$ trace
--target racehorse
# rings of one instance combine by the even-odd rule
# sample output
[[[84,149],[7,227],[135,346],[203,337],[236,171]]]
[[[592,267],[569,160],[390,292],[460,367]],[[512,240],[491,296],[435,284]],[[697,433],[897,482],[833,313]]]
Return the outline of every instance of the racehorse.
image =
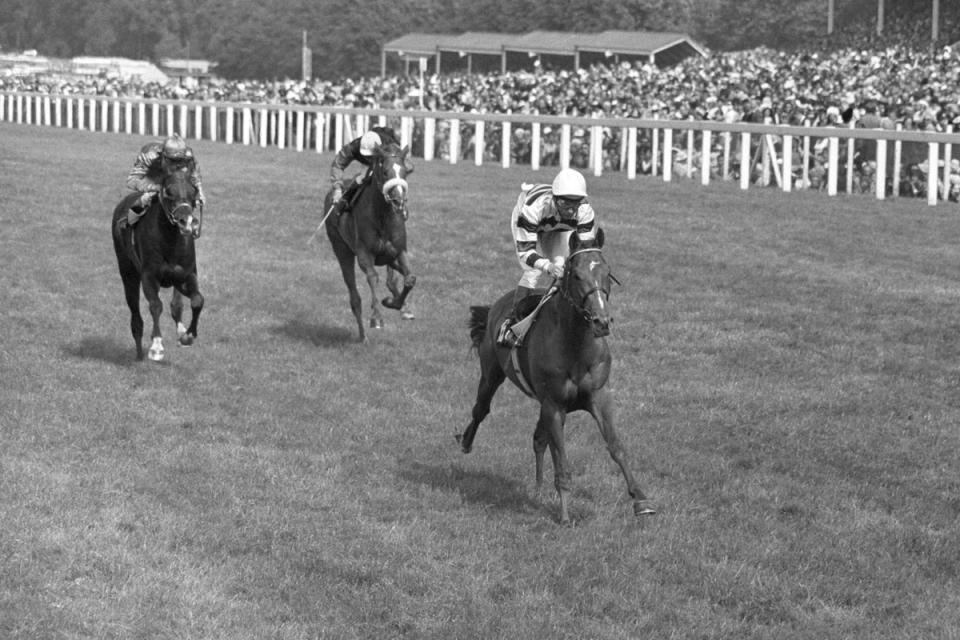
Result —
[[[128,195],[114,208],[112,223],[113,242],[127,302],[131,315],[131,330],[136,346],[138,359],[144,359],[142,340],[144,323],[140,311],[140,292],[141,286],[153,320],[152,341],[147,356],[154,361],[161,361],[165,355],[159,322],[163,307],[159,296],[161,288],[173,287],[170,312],[177,325],[179,344],[189,346],[196,340],[198,320],[205,301],[199,290],[194,240],[200,236],[202,221],[202,209],[195,209],[196,189],[190,179],[189,169],[177,169],[163,179],[160,191],[139,220],[132,226],[126,224],[127,211],[139,196],[136,192]],[[191,321],[188,328],[181,321],[183,306],[182,295],[190,299]]]
[[[612,458],[622,471],[636,516],[652,515],[655,510],[638,485],[628,467],[627,456],[614,428],[612,399],[604,386],[610,374],[611,354],[606,340],[612,320],[609,304],[611,281],[616,281],[602,253],[603,233],[600,229],[596,241],[579,243],[576,233],[572,234],[563,274],[542,303],[535,319],[518,346],[512,349],[495,343],[498,329],[512,306],[513,292],[506,294],[491,306],[471,306],[470,335],[479,355],[481,375],[471,420],[463,433],[456,436],[464,453],[470,453],[479,424],[489,414],[491,399],[507,377],[528,396],[540,402],[540,412],[533,439],[536,467],[536,486],[539,494],[543,481],[543,460],[545,449],[550,448],[560,506],[560,523],[569,523],[569,495],[571,480],[565,449],[564,426],[567,414],[576,410],[587,410],[596,421]]]
[[[369,181],[360,187],[349,212],[338,217],[328,216],[325,225],[327,234],[341,268],[342,276],[349,292],[350,307],[357,323],[360,343],[366,340],[362,312],[362,301],[357,288],[355,266],[358,265],[365,275],[371,292],[370,328],[382,328],[383,320],[378,301],[379,278],[376,267],[385,265],[403,276],[402,290],[397,284],[393,273],[388,273],[387,287],[391,295],[381,301],[383,306],[400,311],[416,281],[408,261],[406,232],[408,185],[406,177],[410,170],[407,158],[409,149],[389,142],[376,150],[371,164]],[[329,211],[332,204],[332,193],[327,193],[324,208]]]

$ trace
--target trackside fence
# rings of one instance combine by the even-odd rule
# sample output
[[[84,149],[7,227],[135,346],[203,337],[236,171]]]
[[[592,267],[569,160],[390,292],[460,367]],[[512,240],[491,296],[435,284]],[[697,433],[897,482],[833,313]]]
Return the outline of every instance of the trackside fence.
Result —
[[[144,98],[46,94],[0,91],[0,122],[5,122],[157,137],[178,133],[187,138],[319,153],[333,151],[374,124],[394,126],[414,156],[427,161],[498,163],[504,168],[527,166],[536,171],[546,166],[575,167],[594,173],[621,172],[630,181],[641,175],[653,175],[666,181],[695,180],[705,186],[714,180],[737,181],[741,188],[818,189],[830,195],[863,193],[881,199],[906,195],[926,198],[929,205],[960,199],[960,135],[949,132],[833,127],[808,127],[687,120],[588,118],[534,115],[365,109],[288,104],[182,101]]]

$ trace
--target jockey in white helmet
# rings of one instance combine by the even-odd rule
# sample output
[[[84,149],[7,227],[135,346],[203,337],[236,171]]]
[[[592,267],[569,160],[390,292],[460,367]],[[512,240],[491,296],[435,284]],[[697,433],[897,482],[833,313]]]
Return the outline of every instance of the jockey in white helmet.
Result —
[[[332,163],[330,172],[332,200],[338,216],[348,209],[352,198],[359,186],[367,179],[372,159],[376,152],[383,144],[392,143],[399,145],[399,138],[391,127],[376,127],[372,128],[361,136],[344,145],[337,153]],[[367,171],[353,180],[344,193],[344,182],[343,177],[345,169],[354,161],[358,162],[367,167]]]
[[[515,338],[508,328],[519,319],[521,303],[534,290],[542,274],[557,279],[563,274],[564,261],[568,253],[568,241],[571,233],[577,233],[581,241],[593,240],[596,236],[595,212],[587,200],[586,180],[579,171],[567,168],[557,174],[552,184],[524,184],[511,216],[511,227],[517,258],[523,271],[514,296],[513,308],[501,327],[497,342],[507,347],[515,344]]]

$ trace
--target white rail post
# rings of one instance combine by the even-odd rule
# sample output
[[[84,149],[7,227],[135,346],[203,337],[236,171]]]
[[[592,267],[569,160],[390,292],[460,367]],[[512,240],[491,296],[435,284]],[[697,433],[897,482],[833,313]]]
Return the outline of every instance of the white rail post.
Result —
[[[217,108],[214,104],[208,107],[209,131],[209,139],[212,141],[217,141],[219,137],[218,128],[219,130],[219,118]]]
[[[707,129],[702,130],[701,151],[701,185],[705,186],[709,185],[711,176],[711,146],[712,132]]]
[[[128,100],[124,102],[124,131],[128,134],[132,134],[133,128],[133,103]]]
[[[931,141],[928,145],[928,160],[927,183],[927,200],[929,205],[936,205],[938,198],[938,173],[937,169],[938,165],[938,144]]]
[[[505,120],[502,124],[501,145],[501,164],[502,168],[509,169],[511,162],[511,123]]]
[[[878,200],[884,200],[886,195],[887,153],[887,140],[878,138],[877,143],[876,169],[875,178],[875,195]]]
[[[531,128],[531,169],[534,171],[539,171],[541,164],[541,126],[539,122],[533,122]]]
[[[659,171],[660,154],[659,150],[660,138],[659,129],[655,127],[651,129],[651,139],[652,143],[651,152],[651,175],[653,176],[658,175]],[[660,118],[657,115],[655,119]]]
[[[196,104],[194,107],[194,138],[198,140],[203,140],[203,117],[204,109],[202,104]]]
[[[564,123],[561,126],[560,161],[560,168],[565,169],[570,167],[571,128],[570,124]]]
[[[749,132],[741,132],[740,165],[740,187],[743,191],[748,189],[751,181],[752,171],[751,136]]]
[[[669,128],[665,128],[663,132],[664,137],[663,144],[663,169],[662,174],[664,182],[672,182],[673,156],[673,130]]]
[[[944,143],[943,154],[942,192],[941,199],[947,201],[949,197],[950,187],[952,148],[949,143]],[[944,132],[949,133],[953,133],[953,126],[948,124]]]
[[[449,138],[449,159],[451,164],[457,164],[459,160],[460,150],[460,119],[453,119],[450,121]]]
[[[902,142],[899,140],[894,140],[894,163],[891,169],[892,185],[892,197],[898,197],[899,195],[902,158]],[[896,126],[896,130],[898,131],[902,130],[902,124],[899,122]]]
[[[839,139],[836,137],[829,137],[828,142],[828,195],[832,196],[836,196],[838,192],[839,158]]]
[[[485,121],[481,120],[475,121],[474,146],[474,164],[477,166],[481,166],[483,162],[484,151],[485,147]]]
[[[793,136],[785,134],[782,138],[782,188],[784,192],[791,192],[793,188],[793,168],[792,164],[793,146]]]
[[[434,158],[435,136],[436,126],[436,119],[428,116],[424,121],[424,161],[432,161]]]
[[[637,136],[637,127],[628,127],[626,136],[627,142],[627,155],[626,162],[628,179],[632,180],[636,178],[637,168],[637,156],[636,152]]]

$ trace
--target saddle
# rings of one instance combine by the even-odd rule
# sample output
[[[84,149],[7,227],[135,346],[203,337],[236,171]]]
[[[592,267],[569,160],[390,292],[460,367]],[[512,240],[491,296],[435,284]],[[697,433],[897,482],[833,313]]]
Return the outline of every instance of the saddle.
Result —
[[[508,340],[513,351],[522,345],[523,339],[536,320],[539,310],[558,290],[556,284],[547,290],[539,290],[521,301],[518,309],[521,319],[506,329],[507,335],[512,336]]]

